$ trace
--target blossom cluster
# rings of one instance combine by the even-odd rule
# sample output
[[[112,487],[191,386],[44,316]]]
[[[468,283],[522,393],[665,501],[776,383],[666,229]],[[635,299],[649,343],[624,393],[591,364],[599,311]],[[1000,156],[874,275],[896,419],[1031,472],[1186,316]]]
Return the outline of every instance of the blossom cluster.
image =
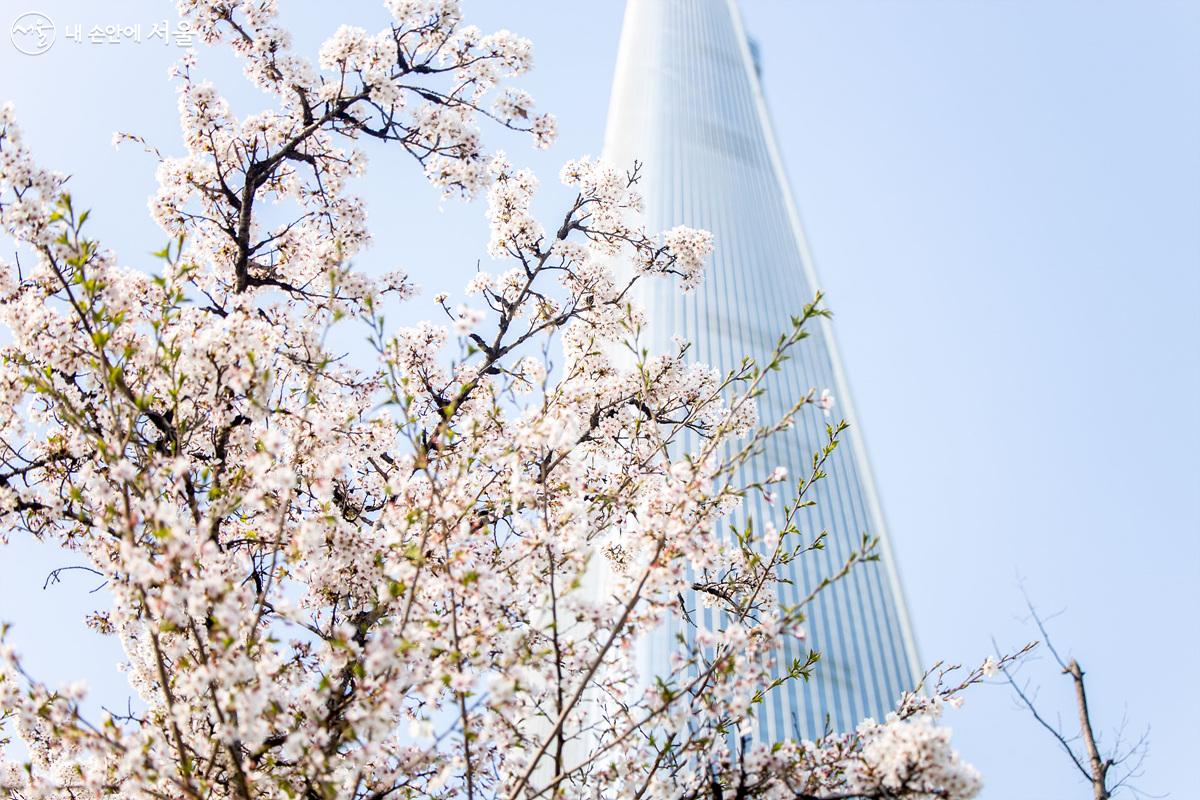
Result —
[[[344,192],[346,181],[365,170],[365,157],[353,144],[364,136],[398,144],[421,164],[429,181],[446,192],[474,196],[492,180],[478,127],[480,118],[490,117],[510,128],[528,132],[540,148],[554,139],[553,117],[533,114],[530,95],[502,82],[523,74],[532,66],[531,43],[506,31],[486,35],[463,22],[457,2],[388,3],[393,23],[376,33],[344,24],[325,42],[315,63],[292,52],[290,35],[278,25],[274,0],[179,0],[179,11],[209,44],[226,43],[242,58],[247,76],[276,99],[278,106],[238,119],[212,83],[196,78],[196,56],[187,54],[173,72],[179,82],[179,112],[187,154],[161,159],[151,212],[168,233],[187,237],[187,260],[208,265],[206,291],[218,296],[259,286],[285,290],[295,296],[311,294],[314,283],[324,287],[333,272],[370,242],[362,202]],[[267,215],[260,209],[293,201],[299,212],[291,216]],[[342,285],[336,294],[339,301],[353,303],[363,297]]]

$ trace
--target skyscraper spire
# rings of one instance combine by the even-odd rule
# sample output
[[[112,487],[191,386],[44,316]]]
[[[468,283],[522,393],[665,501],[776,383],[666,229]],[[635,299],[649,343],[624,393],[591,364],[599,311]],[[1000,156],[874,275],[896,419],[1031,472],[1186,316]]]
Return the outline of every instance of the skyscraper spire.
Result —
[[[668,351],[674,334],[695,342],[694,357],[723,371],[736,367],[744,355],[765,356],[819,287],[766,110],[755,57],[734,0],[628,0],[607,125],[604,158],[622,167],[641,161],[648,229],[660,230],[684,223],[713,231],[717,248],[702,285],[686,297],[664,282],[640,282],[649,322],[644,342],[655,352]],[[811,535],[828,529],[826,547],[786,565],[779,593],[783,603],[797,603],[825,577],[835,572],[868,532],[882,539],[880,563],[857,566],[845,580],[822,592],[809,610],[808,641],[786,646],[780,661],[787,664],[813,647],[823,654],[813,682],[794,681],[775,691],[756,714],[759,737],[819,736],[827,716],[835,729],[848,730],[866,715],[881,718],[919,675],[917,656],[901,588],[830,325],[823,320],[780,371],[771,375],[759,408],[764,419],[775,419],[811,388],[830,390],[838,401],[834,412],[853,425],[826,470],[831,476],[814,487],[817,506],[802,513],[801,528]],[[777,465],[785,465],[792,477],[807,474],[812,453],[822,445],[826,420],[805,410],[791,430],[769,442],[766,452],[747,467],[759,479]],[[750,496],[734,521],[741,523],[748,512],[760,523],[777,518],[780,511]],[[674,630],[646,648],[649,659],[665,658]],[[699,623],[712,622],[713,609],[701,609]]]

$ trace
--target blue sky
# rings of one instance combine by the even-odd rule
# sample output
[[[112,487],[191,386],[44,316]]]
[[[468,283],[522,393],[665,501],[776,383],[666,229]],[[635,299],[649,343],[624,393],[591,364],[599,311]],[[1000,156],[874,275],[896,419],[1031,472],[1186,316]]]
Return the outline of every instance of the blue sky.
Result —
[[[747,27],[762,46],[766,95],[838,332],[925,660],[968,661],[1036,636],[1023,622],[1020,580],[1051,622],[1057,643],[1082,661],[1101,729],[1110,734],[1127,714],[1132,735],[1150,725],[1151,751],[1140,788],[1184,799],[1193,781],[1186,773],[1200,707],[1195,686],[1200,568],[1200,312],[1200,3],[1021,0],[742,1]],[[144,134],[169,153],[179,149],[168,66],[182,51],[156,43],[78,44],[63,39],[63,25],[141,24],[145,32],[170,9],[150,0],[97,4],[78,0],[36,0],[28,6],[55,19],[59,39],[42,57],[23,56],[0,36],[0,100],[12,99],[41,163],[73,174],[73,193],[93,211],[94,230],[131,265],[149,266],[163,239],[144,211],[153,186],[153,163],[130,147],[114,154],[109,139],[117,128]],[[564,196],[551,188],[561,160],[599,151],[623,4],[617,0],[576,4],[466,0],[469,16],[485,28],[507,27],[535,39],[538,69],[524,84],[560,119],[561,141],[547,154],[531,152],[523,138],[494,137],[516,160],[537,167],[547,183],[546,211]],[[474,270],[486,238],[481,205],[441,204],[404,159],[374,148],[370,173],[363,182],[378,240],[359,266],[371,271],[405,267],[429,290],[458,289]],[[78,614],[96,604],[88,578],[73,576],[43,592],[46,571],[67,562],[46,548],[19,542],[0,552],[0,618],[16,622],[13,637],[39,672],[63,681],[86,674],[103,687],[120,680],[107,666],[120,655],[82,630]],[[985,797],[1047,800],[1086,794],[1063,756],[1001,687],[979,687],[948,720],[965,755],[986,774]],[[287,8],[301,46],[311,51],[342,21],[378,28],[386,18],[377,2],[327,8],[295,1]],[[202,64],[245,112],[262,101],[224,56],[202,54]],[[1071,719],[1067,687],[1045,658],[1027,666],[1047,707]]]

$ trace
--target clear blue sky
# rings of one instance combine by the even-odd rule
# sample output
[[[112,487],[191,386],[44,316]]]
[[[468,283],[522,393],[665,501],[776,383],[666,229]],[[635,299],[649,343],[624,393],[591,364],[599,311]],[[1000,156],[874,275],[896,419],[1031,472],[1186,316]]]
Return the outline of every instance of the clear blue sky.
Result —
[[[1197,716],[1200,433],[1200,3],[1010,0],[876,2],[743,0],[747,27],[761,42],[768,100],[836,325],[904,577],[924,658],[970,661],[1035,634],[1021,622],[1020,578],[1044,612],[1064,611],[1052,624],[1059,643],[1084,663],[1101,728],[1110,733],[1127,713],[1132,734],[1151,726],[1152,749],[1141,788],[1187,799]],[[109,137],[118,128],[145,134],[167,152],[178,152],[173,93],[165,72],[180,50],[151,43],[81,44],[63,40],[63,25],[153,24],[169,10],[163,2],[36,0],[26,5],[51,16],[60,28],[54,48],[36,59],[22,55],[0,34],[0,100],[11,99],[42,162],[74,174],[73,191],[126,263],[148,266],[162,238],[144,212],[153,187],[152,163],[130,147],[114,154]],[[466,1],[471,15],[484,28],[507,27],[535,39],[538,68],[526,83],[542,106],[559,114],[562,139],[548,154],[533,153],[522,140],[497,137],[517,160],[536,166],[550,185],[562,159],[599,151],[623,2]],[[424,286],[458,289],[475,268],[485,237],[481,206],[439,205],[405,160],[372,149],[372,170],[364,183],[378,244],[360,263],[367,271],[406,266]],[[17,622],[14,637],[39,672],[63,681],[86,673],[99,686],[117,686],[114,649],[83,630],[78,614],[98,602],[82,576],[42,592],[46,570],[66,562],[47,549],[21,543],[0,552],[0,618]],[[964,754],[986,773],[986,799],[1045,800],[1088,796],[1065,760],[1001,687],[981,687],[949,719]],[[302,45],[312,50],[340,21],[382,26],[379,4],[293,2],[289,11]],[[243,112],[260,102],[225,58],[201,56]],[[1055,670],[1044,659],[1029,666],[1048,707],[1072,714]]]

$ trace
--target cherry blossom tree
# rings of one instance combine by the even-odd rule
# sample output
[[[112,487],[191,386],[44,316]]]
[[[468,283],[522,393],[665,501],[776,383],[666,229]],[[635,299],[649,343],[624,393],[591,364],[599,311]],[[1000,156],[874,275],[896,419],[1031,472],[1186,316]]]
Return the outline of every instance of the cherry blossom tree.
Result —
[[[767,375],[825,311],[818,298],[799,313],[769,359],[723,374],[690,360],[685,342],[669,353],[645,353],[638,341],[643,318],[629,291],[640,280],[675,280],[685,292],[700,282],[713,237],[688,227],[648,232],[641,221],[637,166],[571,160],[559,176],[576,198],[549,227],[531,215],[536,176],[483,147],[481,126],[527,131],[537,148],[552,142],[555,122],[509,81],[531,68],[531,43],[505,31],[487,35],[464,23],[455,0],[387,0],[392,22],[378,34],[344,25],[322,47],[315,63],[294,53],[271,0],[179,0],[179,12],[210,45],[232,48],[272,107],[239,119],[188,54],[175,70],[185,155],[160,158],[151,212],[172,240],[152,272],[123,267],[89,232],[63,177],[35,164],[7,106],[0,117],[0,222],[22,255],[2,270],[0,317],[10,333],[0,368],[0,394],[12,413],[0,422],[0,503],[4,536],[37,536],[80,554],[105,579],[112,603],[87,623],[121,641],[138,707],[92,719],[82,709],[83,688],[44,685],[5,641],[0,676],[0,792],[12,800],[51,798],[508,798],[627,797],[972,798],[981,784],[936,722],[942,707],[986,670],[900,697],[896,713],[852,732],[764,746],[751,738],[755,706],[786,681],[809,679],[818,658],[776,664],[781,638],[794,635],[809,602],[782,606],[774,591],[776,567],[822,545],[800,528],[809,490],[834,454],[845,423],[832,424],[808,474],[746,484],[739,468],[799,414],[830,410],[818,386],[780,419],[759,420],[755,403]],[[447,196],[486,196],[494,274],[478,272],[457,301],[438,293],[447,321],[396,328],[384,313],[417,292],[403,273],[373,279],[349,267],[370,241],[362,204],[345,186],[366,164],[355,142],[373,137],[403,149]],[[672,615],[696,626],[676,598],[692,588],[723,609],[724,625],[676,643],[671,661],[645,673],[638,645]],[[782,520],[719,535],[720,521],[751,492],[783,492]],[[357,368],[329,343],[334,326],[358,326],[373,358]],[[829,582],[875,555],[871,539]]]

